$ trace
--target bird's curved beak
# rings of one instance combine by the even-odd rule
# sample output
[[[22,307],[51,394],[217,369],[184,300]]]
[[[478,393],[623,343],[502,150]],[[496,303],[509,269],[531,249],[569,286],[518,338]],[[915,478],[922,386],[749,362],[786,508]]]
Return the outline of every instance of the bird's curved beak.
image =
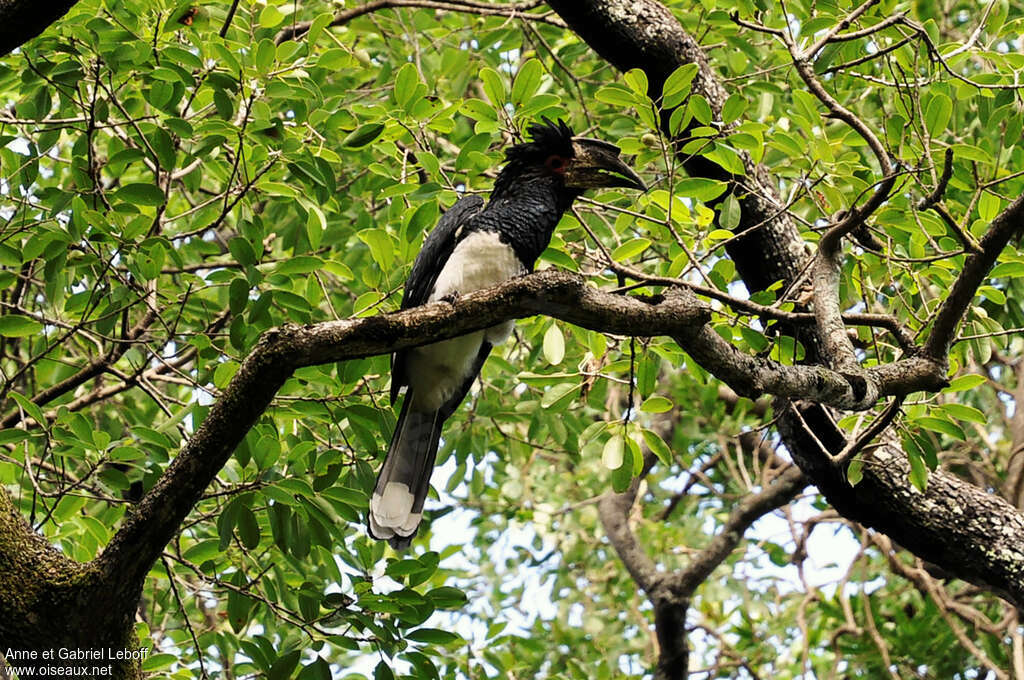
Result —
[[[574,157],[565,170],[566,187],[581,189],[616,187],[626,187],[646,191],[647,187],[639,176],[619,158],[621,150],[613,144],[597,139],[576,137],[572,140]]]

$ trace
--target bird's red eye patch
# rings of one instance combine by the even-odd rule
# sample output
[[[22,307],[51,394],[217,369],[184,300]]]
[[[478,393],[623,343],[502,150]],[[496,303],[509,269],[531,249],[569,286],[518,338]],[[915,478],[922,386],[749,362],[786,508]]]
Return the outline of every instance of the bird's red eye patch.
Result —
[[[550,155],[546,161],[546,167],[550,170],[557,173],[564,173],[568,162],[566,158],[558,155]]]

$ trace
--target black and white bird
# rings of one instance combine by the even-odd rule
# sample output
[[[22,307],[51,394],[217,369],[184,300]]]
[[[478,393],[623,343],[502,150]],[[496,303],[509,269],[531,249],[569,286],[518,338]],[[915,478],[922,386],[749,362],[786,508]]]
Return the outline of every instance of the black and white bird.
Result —
[[[532,271],[537,258],[547,247],[557,223],[576,197],[588,188],[615,187],[646,188],[639,176],[620,160],[618,146],[596,139],[576,137],[564,121],[545,121],[528,127],[530,141],[512,146],[506,152],[506,164],[497,177],[488,203],[478,196],[465,196],[446,212],[424,242],[406,283],[401,308],[405,309],[486,288]],[[368,526],[371,537],[388,540],[397,550],[408,546],[419,527],[444,421],[452,415],[469,390],[493,346],[506,340],[514,324],[510,321],[485,330],[396,353],[392,359],[391,402],[395,402],[402,387],[408,386],[398,421],[371,498]]]

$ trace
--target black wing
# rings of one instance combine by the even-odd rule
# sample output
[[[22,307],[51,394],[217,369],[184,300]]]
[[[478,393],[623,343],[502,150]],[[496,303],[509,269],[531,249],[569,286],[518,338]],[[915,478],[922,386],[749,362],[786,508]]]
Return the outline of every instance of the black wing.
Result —
[[[427,236],[414,262],[404,290],[401,309],[422,305],[428,300],[438,276],[457,244],[457,232],[484,206],[484,199],[476,194],[462,198],[446,211],[432,231]],[[405,362],[405,352],[397,352],[392,357],[392,373],[390,399],[394,403],[402,386],[408,384]]]
[[[405,286],[401,307],[405,309],[424,304],[429,297],[438,276],[457,244],[456,232],[476,214],[484,204],[483,198],[477,195],[461,198],[444,214],[425,240],[415,260]]]

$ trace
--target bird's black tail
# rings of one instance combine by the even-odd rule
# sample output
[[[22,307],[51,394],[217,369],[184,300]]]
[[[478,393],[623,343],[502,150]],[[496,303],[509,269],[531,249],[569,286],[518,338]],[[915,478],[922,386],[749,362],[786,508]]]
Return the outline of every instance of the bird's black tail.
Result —
[[[440,411],[416,411],[409,407],[413,400],[411,390],[406,395],[385,461],[381,467],[371,499],[368,526],[370,536],[379,539],[385,539],[398,551],[408,547],[419,526],[439,443],[440,428],[444,419]]]

